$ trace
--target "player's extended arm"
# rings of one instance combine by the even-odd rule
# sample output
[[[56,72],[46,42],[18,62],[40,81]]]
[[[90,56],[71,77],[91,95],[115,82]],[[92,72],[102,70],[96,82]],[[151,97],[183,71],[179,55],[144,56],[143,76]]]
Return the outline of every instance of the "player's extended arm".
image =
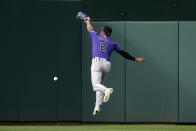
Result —
[[[90,18],[88,17],[87,21],[86,19],[87,28],[88,32],[91,32],[93,29],[94,31],[94,29],[91,24],[90,22]]]
[[[144,60],[144,58],[136,58],[132,56],[128,53],[125,51],[123,50],[119,52],[120,55],[127,59],[138,62],[143,62]]]

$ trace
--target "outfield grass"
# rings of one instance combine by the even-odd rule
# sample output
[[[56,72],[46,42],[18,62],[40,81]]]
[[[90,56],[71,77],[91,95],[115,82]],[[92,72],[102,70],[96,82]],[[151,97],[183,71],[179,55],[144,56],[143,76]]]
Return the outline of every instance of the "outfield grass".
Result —
[[[0,126],[0,131],[196,131],[196,126],[182,126],[178,125],[174,126],[166,125],[105,125],[89,126],[83,125],[85,126]]]

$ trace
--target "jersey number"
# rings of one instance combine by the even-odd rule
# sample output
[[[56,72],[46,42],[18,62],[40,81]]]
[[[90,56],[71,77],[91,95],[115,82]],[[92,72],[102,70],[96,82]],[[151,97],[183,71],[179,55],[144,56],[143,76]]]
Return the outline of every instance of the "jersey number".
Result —
[[[107,51],[105,49],[107,45],[105,42],[100,42],[101,45],[100,48],[101,51]]]

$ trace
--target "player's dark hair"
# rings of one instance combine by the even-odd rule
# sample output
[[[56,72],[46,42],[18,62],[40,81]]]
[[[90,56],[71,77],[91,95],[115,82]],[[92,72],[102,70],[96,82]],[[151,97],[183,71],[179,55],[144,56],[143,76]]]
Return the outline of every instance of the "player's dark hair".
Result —
[[[106,36],[111,36],[112,30],[112,28],[108,26],[104,26],[103,31],[104,32],[106,33]]]

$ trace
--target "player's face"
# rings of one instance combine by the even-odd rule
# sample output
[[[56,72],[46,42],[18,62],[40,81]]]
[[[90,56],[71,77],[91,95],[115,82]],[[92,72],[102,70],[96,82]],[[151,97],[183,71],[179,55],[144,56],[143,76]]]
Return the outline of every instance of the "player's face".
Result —
[[[104,31],[101,31],[101,35],[106,35]]]

